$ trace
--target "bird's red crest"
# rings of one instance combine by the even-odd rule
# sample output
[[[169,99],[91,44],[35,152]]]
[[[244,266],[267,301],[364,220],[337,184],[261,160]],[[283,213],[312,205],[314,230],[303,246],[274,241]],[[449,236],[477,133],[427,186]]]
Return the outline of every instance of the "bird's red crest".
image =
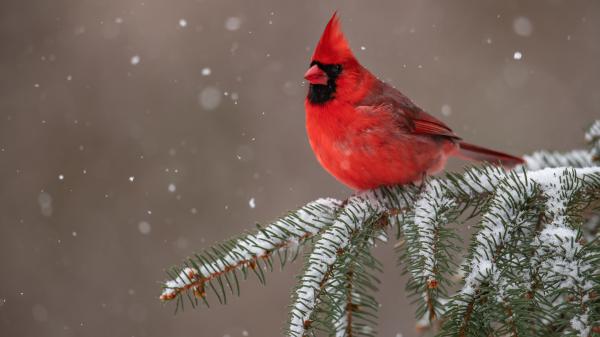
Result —
[[[311,61],[318,61],[325,64],[340,64],[347,60],[355,58],[342,31],[339,19],[336,11],[329,21],[319,41],[312,57]]]

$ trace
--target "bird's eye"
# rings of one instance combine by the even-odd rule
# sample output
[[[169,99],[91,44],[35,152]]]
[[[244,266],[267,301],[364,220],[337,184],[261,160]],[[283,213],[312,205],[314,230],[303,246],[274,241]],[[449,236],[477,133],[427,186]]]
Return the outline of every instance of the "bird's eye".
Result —
[[[332,69],[335,74],[340,74],[342,70],[342,66],[338,64],[334,65],[333,65]]]

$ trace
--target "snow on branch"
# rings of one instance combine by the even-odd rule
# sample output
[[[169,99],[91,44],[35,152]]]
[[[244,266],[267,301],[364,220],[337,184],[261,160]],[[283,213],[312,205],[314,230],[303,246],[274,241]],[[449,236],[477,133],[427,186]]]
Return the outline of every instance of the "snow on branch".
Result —
[[[467,265],[469,272],[465,278],[465,284],[462,289],[461,294],[472,297],[478,289],[481,282],[489,277],[496,271],[495,262],[505,245],[513,240],[514,232],[524,229],[523,227],[531,225],[531,216],[527,213],[528,205],[533,201],[537,191],[536,184],[524,174],[511,173],[508,177],[499,183],[494,196],[486,213],[483,217],[480,230],[475,237],[476,244],[473,248],[473,254]]]
[[[438,266],[440,259],[435,257],[438,253],[437,246],[441,243],[440,233],[441,227],[452,221],[456,214],[457,205],[456,201],[445,193],[439,180],[431,180],[425,187],[421,197],[417,199],[415,206],[414,217],[414,225],[416,226],[418,234],[416,238],[420,247],[419,253],[423,259],[420,276],[424,278],[429,288],[437,288],[437,279],[436,270],[440,270]]]
[[[338,214],[333,224],[318,238],[310,255],[307,260],[305,269],[300,279],[300,286],[296,289],[292,306],[288,331],[290,337],[304,337],[307,331],[313,328],[313,314],[325,294],[325,286],[334,273],[334,265],[340,256],[353,248],[351,244],[353,237],[359,235],[365,228],[374,226],[381,220],[384,209],[377,204],[370,203],[360,196],[356,196],[349,199],[344,207]]]
[[[480,210],[490,198],[498,182],[507,178],[507,174],[503,169],[489,166],[481,168],[474,167],[461,174],[450,174],[444,179],[433,179],[427,182],[415,202],[413,218],[404,221],[403,228],[405,239],[405,254],[401,257],[405,264],[405,270],[409,271],[412,277],[407,286],[413,294],[420,297],[417,315],[422,317],[419,325],[430,324],[445,311],[448,294],[447,290],[453,286],[453,275],[456,271],[456,264],[454,258],[459,249],[459,239],[454,229],[447,226],[456,222],[465,209],[470,206],[474,212]]]
[[[564,153],[562,153],[555,151],[538,151],[524,157],[526,163],[525,165],[528,170],[538,170],[546,168],[561,167],[570,167],[579,168],[596,166],[598,161],[600,161],[600,119],[594,122],[585,135],[585,139],[590,146],[591,150],[575,150]]]
[[[183,292],[191,289],[196,297],[193,301],[189,296],[192,305],[197,304],[197,298],[205,299],[206,283],[213,289],[220,302],[225,302],[226,294],[221,277],[225,278],[228,289],[239,293],[239,283],[237,277],[236,270],[241,270],[245,278],[248,268],[254,271],[260,280],[264,283],[264,276],[259,261],[267,262],[272,269],[271,259],[274,252],[278,254],[282,265],[289,259],[288,254],[297,254],[298,245],[302,244],[331,224],[341,203],[334,199],[319,199],[280,219],[272,224],[260,229],[255,233],[246,235],[219,245],[212,249],[188,259],[181,270],[175,268],[170,274],[171,280],[165,282],[160,299],[165,301],[174,299]],[[220,286],[220,291],[212,284],[215,278]],[[227,274],[231,274],[235,282],[230,281]]]
[[[582,257],[574,248],[565,250],[564,245],[577,237],[577,232],[568,226],[574,222],[568,220],[567,216],[574,206],[573,198],[581,192],[583,187],[594,189],[599,189],[600,168],[585,168],[577,169],[551,168],[533,172],[512,173],[504,180],[500,182],[480,225],[481,229],[476,234],[469,258],[464,267],[467,271],[461,291],[454,297],[449,305],[449,322],[446,327],[460,336],[466,336],[468,331],[483,331],[490,328],[490,321],[483,322],[478,318],[473,317],[475,311],[483,311],[493,303],[503,307],[506,315],[502,321],[512,326],[507,327],[515,332],[531,327],[518,326],[514,314],[518,309],[513,306],[515,291],[521,289],[532,290],[523,285],[537,282],[539,287],[548,287],[555,279],[568,278],[568,274],[559,275],[553,279],[549,274],[539,275],[534,282],[527,254],[530,245],[562,250],[555,260],[549,259],[545,254],[542,266],[551,271],[560,272],[566,268],[571,272],[584,272],[589,269],[579,264]],[[533,242],[530,238],[541,228],[544,217],[552,220]],[[580,261],[565,265],[564,260],[569,256],[577,256]],[[577,316],[578,326],[583,326],[581,316]],[[545,205],[545,210],[538,209],[542,200]],[[486,296],[485,304],[480,300]]]
[[[332,272],[332,277],[326,282],[324,292],[323,300],[329,308],[331,312],[330,326],[331,334],[337,337],[345,337],[351,325],[351,321],[348,316],[351,312],[352,300],[352,280],[354,273],[349,271],[346,275],[341,271],[334,268]]]
[[[445,328],[458,336],[466,336],[469,331],[478,331],[482,329],[480,322],[473,317],[477,309],[477,300],[482,294],[481,284],[492,281],[500,282],[496,263],[506,246],[512,242],[518,232],[531,225],[532,217],[526,211],[536,195],[536,186],[523,175],[519,175],[515,173],[508,173],[505,179],[499,182],[480,224],[480,229],[475,236],[471,249],[470,257],[463,266],[466,271],[463,287],[459,293],[450,300],[448,311],[449,319]]]
[[[321,309],[323,320],[329,320],[332,326],[327,332],[331,336],[342,337],[375,334],[375,323],[373,319],[377,313],[379,305],[373,294],[380,280],[373,276],[373,272],[382,272],[382,265],[371,254],[369,249],[373,242],[369,236],[355,237],[353,248],[337,260],[333,268],[332,276],[326,284],[322,298],[324,302]],[[372,233],[377,235],[377,230]]]
[[[592,187],[596,189],[600,189],[600,169],[576,170],[565,170],[561,174],[547,170],[540,171],[538,182],[542,187],[547,198],[545,213],[549,219],[547,224],[534,240],[535,253],[532,262],[533,269],[537,271],[539,278],[549,285],[543,291],[557,295],[569,296],[569,300],[564,302],[558,309],[551,311],[556,321],[567,316],[572,334],[580,336],[588,336],[592,328],[589,307],[594,295],[592,292],[594,283],[593,278],[598,276],[592,261],[598,258],[598,252],[593,252],[580,242],[581,231],[572,225],[578,219],[572,219],[574,209],[581,205],[582,201],[578,201],[578,196],[584,188]],[[568,314],[575,311],[575,315]]]
[[[451,285],[451,278],[443,276],[451,273],[456,265],[452,260],[455,244],[459,240],[454,230],[446,226],[455,221],[460,214],[457,200],[451,196],[442,180],[434,179],[427,182],[415,203],[414,212],[414,218],[410,221],[405,222],[403,228],[405,236],[405,242],[411,243],[406,245],[405,264],[412,276],[407,287],[416,294],[423,293],[423,299],[418,314],[426,317],[428,322],[435,320],[440,313],[442,305],[438,302],[440,295],[447,296],[445,288]]]
[[[561,167],[570,167],[581,168],[594,166],[591,153],[587,150],[574,150],[566,153],[543,151],[537,151],[530,155],[524,156],[526,163],[526,167],[530,170],[539,170],[544,168]]]

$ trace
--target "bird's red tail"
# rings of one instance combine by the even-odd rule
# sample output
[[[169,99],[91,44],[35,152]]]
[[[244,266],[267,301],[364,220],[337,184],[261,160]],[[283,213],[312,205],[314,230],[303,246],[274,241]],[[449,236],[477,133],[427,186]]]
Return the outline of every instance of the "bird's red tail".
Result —
[[[507,168],[512,168],[517,165],[524,163],[524,159],[504,153],[489,149],[478,146],[469,143],[463,142],[459,142],[459,150],[457,156],[465,159],[481,161],[486,161],[492,163],[500,164]]]

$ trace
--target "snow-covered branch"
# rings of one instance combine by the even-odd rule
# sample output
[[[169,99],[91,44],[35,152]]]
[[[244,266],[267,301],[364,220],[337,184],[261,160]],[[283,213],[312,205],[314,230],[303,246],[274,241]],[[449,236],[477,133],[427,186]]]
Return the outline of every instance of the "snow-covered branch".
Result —
[[[375,225],[382,219],[384,210],[376,204],[370,203],[360,196],[356,196],[349,199],[331,226],[317,239],[312,252],[307,260],[306,266],[295,294],[290,316],[289,331],[289,336],[300,337],[305,336],[306,331],[313,327],[313,315],[316,309],[325,293],[326,285],[335,272],[334,265],[338,259],[356,247],[351,245],[352,239],[368,228],[372,230]]]
[[[356,246],[350,251],[339,258],[334,267],[334,273],[324,288],[323,303],[320,312],[325,320],[329,320],[332,325],[327,334],[339,337],[350,337],[358,335],[376,333],[374,319],[380,306],[373,293],[377,288],[379,281],[372,273],[377,272],[382,272],[382,265],[370,254],[370,238],[363,237],[354,239]]]
[[[594,166],[591,153],[587,150],[574,150],[565,153],[544,151],[538,151],[524,157],[527,169],[534,171],[546,168],[563,167],[568,167],[581,168]]]
[[[552,311],[552,316],[557,320],[567,318],[573,334],[580,336],[588,336],[593,326],[590,320],[590,304],[594,282],[593,278],[598,276],[592,261],[598,258],[598,253],[591,250],[580,242],[581,231],[573,225],[577,219],[572,219],[574,208],[579,207],[578,196],[584,189],[591,187],[599,188],[600,169],[576,170],[564,170],[561,174],[546,170],[539,172],[539,178],[538,182],[542,187],[547,198],[545,212],[549,220],[547,224],[534,240],[532,245],[535,249],[532,265],[537,272],[541,281],[548,286],[543,290],[549,294],[569,296],[568,300],[563,302],[564,305]],[[575,311],[574,316],[568,314]]]
[[[180,293],[191,289],[196,297],[193,301],[190,297],[191,305],[196,304],[198,298],[205,299],[206,283],[213,289],[220,302],[225,302],[226,294],[221,278],[224,278],[229,290],[239,292],[239,283],[237,277],[236,270],[241,270],[245,277],[248,268],[256,272],[259,280],[264,281],[264,275],[258,262],[266,261],[272,266],[270,260],[274,254],[278,254],[282,265],[293,255],[297,255],[299,246],[331,224],[341,203],[334,199],[319,199],[265,227],[252,234],[248,234],[237,239],[229,241],[201,254],[197,254],[184,263],[184,267],[180,270],[175,268],[170,274],[171,280],[166,281],[160,298],[164,301],[176,298]],[[220,291],[211,282],[216,279],[220,287]],[[228,274],[236,281],[231,283]]]
[[[489,328],[489,322],[484,323],[473,319],[472,313],[479,303],[480,309],[493,303],[505,306],[510,317],[504,317],[504,324],[514,322],[516,309],[512,308],[516,291],[517,297],[523,297],[523,292],[531,290],[531,284],[536,282],[538,288],[546,289],[555,285],[556,280],[582,276],[590,267],[579,264],[588,259],[577,253],[577,245],[573,245],[577,236],[577,231],[572,228],[573,221],[568,221],[568,217],[575,204],[575,197],[589,189],[599,189],[600,168],[584,168],[576,169],[552,168],[533,172],[512,173],[499,184],[481,223],[481,228],[475,237],[474,244],[471,249],[471,256],[464,267],[468,272],[465,277],[463,288],[451,302],[449,310],[451,312],[448,327],[459,335],[468,335],[468,331],[479,330]],[[532,260],[542,267],[535,268],[536,280],[532,280],[533,269],[528,267],[531,258],[528,254],[531,246],[536,252]],[[554,260],[548,254],[537,260],[540,249],[554,252]],[[542,230],[540,219],[552,219]],[[492,298],[488,297],[482,305],[483,293],[494,294]],[[575,316],[578,328],[582,326],[580,316]],[[511,326],[515,333],[520,329],[531,328]],[[578,261],[566,262],[565,258],[572,260],[576,255]],[[559,273],[554,278],[549,276],[551,272]],[[573,247],[564,249],[569,242]],[[536,232],[540,233],[533,241]]]

